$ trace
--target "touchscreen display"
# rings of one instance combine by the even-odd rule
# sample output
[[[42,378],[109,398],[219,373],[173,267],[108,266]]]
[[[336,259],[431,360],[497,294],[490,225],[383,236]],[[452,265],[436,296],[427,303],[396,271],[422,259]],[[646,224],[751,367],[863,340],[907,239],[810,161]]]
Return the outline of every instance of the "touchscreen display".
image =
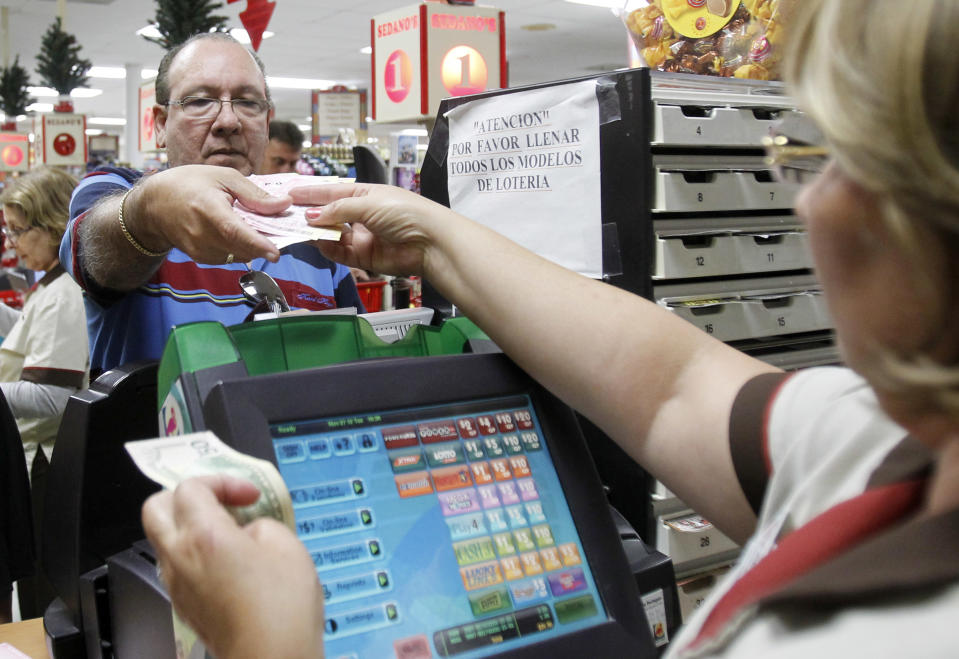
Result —
[[[328,657],[481,657],[606,622],[607,618],[530,398],[523,395],[454,404],[399,409],[270,425],[277,461],[292,497],[298,535],[311,554],[326,595],[325,651]]]

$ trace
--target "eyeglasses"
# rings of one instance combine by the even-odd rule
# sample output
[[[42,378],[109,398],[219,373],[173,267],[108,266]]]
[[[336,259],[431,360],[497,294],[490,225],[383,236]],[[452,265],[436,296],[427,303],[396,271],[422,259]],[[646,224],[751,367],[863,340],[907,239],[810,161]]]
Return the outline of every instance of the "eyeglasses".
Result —
[[[216,117],[220,112],[224,103],[229,103],[237,116],[249,119],[257,119],[266,114],[272,106],[271,101],[264,99],[249,99],[245,98],[229,99],[195,96],[188,96],[178,100],[171,100],[166,105],[178,105],[186,116],[191,118],[204,119]]]
[[[3,226],[0,230],[6,239],[13,243],[17,243],[21,236],[37,227],[31,225],[22,229],[13,229],[8,226]]]
[[[766,136],[761,140],[766,152],[764,163],[769,166],[777,180],[788,182],[802,182],[812,175],[817,174],[824,169],[829,158],[829,151],[827,147],[812,145],[792,140],[783,134]]]

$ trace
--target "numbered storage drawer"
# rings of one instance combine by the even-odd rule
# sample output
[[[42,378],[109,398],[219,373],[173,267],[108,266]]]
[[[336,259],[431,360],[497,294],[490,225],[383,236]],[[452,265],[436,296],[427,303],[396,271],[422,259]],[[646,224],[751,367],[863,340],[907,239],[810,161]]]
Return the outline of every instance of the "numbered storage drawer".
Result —
[[[762,107],[713,107],[689,104],[674,105],[656,102],[653,107],[654,123],[651,144],[661,146],[706,147],[722,146],[729,147],[759,147],[763,137],[768,135],[775,124],[789,115],[803,116],[795,110],[769,109]]]
[[[819,286],[813,274],[781,275],[749,279],[670,283],[655,285],[653,293],[656,302],[722,341],[727,341],[772,337],[802,332],[812,332],[832,329],[832,324]]]
[[[728,300],[709,300],[674,303],[666,305],[669,310],[722,341],[733,341],[777,336],[794,333],[819,331],[832,329],[832,324],[828,314],[823,296],[816,291],[809,291],[801,293],[778,294],[765,297]]]
[[[684,566],[691,564],[702,565],[728,558],[738,552],[738,545],[716,528],[699,514],[688,512],[674,517],[659,517],[657,531],[657,549],[671,558],[677,572],[681,572]]]
[[[677,591],[682,621],[687,622],[692,614],[702,605],[706,598],[714,589],[720,580],[729,570],[731,566],[727,565],[702,573],[696,574],[677,580]]]
[[[729,234],[664,235],[655,232],[653,280],[722,276],[762,272],[805,269],[812,266],[807,247],[806,233],[794,231],[788,232]]]
[[[654,172],[652,210],[662,212],[698,212],[732,210],[763,210],[791,208],[801,187],[801,183],[775,181],[770,172],[763,170],[738,171],[658,169]]]

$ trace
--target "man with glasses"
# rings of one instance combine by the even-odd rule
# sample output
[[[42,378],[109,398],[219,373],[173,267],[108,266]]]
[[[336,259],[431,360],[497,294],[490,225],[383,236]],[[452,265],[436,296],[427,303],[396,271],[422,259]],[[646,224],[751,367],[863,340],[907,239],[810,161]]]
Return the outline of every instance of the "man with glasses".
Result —
[[[171,326],[201,320],[217,320],[228,326],[245,321],[251,310],[237,282],[246,262],[276,278],[291,307],[312,310],[354,306],[364,311],[348,269],[324,258],[312,245],[301,243],[281,250],[238,218],[231,207],[235,200],[264,215],[282,212],[290,203],[290,197],[272,197],[247,179],[263,159],[273,109],[261,61],[226,33],[207,33],[196,36],[165,54],[158,70],[154,114],[158,145],[166,148],[170,169],[146,176],[130,169],[106,168],[92,173],[80,183],[71,203],[71,221],[60,247],[61,262],[86,292],[91,348],[91,371],[97,373],[134,360],[159,359]]]

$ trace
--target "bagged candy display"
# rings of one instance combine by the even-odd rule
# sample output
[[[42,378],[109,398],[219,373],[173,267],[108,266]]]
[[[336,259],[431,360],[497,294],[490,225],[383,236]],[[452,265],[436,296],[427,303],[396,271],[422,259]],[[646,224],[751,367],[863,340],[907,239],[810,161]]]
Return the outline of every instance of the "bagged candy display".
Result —
[[[788,27],[789,13],[799,0],[627,0],[619,13],[646,65],[664,71],[766,80],[779,80],[785,31]]]

